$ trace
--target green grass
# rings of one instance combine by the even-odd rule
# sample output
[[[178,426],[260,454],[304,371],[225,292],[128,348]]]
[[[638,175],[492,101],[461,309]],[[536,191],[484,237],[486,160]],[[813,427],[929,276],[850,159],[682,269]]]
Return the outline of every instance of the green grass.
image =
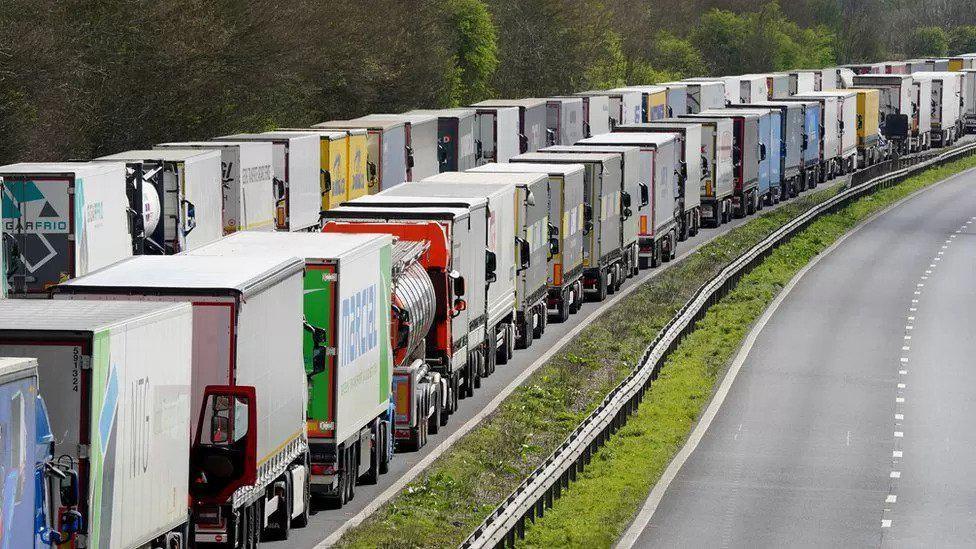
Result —
[[[898,184],[857,200],[836,213],[822,217],[775,251],[742,279],[732,291],[709,310],[705,317],[669,358],[636,412],[596,455],[578,479],[546,515],[528,528],[522,545],[532,547],[609,547],[622,535],[673,456],[682,445],[712,395],[713,389],[751,327],[789,280],[812,259],[845,233],[878,211],[914,192],[960,171],[976,166],[976,157],[969,157],[923,173]]]
[[[339,541],[340,547],[445,547],[458,545],[599,403],[626,376],[657,333],[694,292],[733,259],[797,215],[836,194],[836,187],[805,195],[772,212],[768,212],[718,238],[648,282],[597,319],[515,391],[497,409],[412,482],[403,491]],[[667,425],[674,425],[669,445],[659,459],[665,464],[710,393],[714,376],[697,380],[697,388],[704,391],[689,408],[669,410]],[[540,542],[548,537],[541,526],[534,531]],[[736,344],[735,334],[728,334],[730,344]],[[724,361],[716,356],[714,370]],[[683,395],[695,393],[689,385]],[[644,497],[634,493],[635,503]]]

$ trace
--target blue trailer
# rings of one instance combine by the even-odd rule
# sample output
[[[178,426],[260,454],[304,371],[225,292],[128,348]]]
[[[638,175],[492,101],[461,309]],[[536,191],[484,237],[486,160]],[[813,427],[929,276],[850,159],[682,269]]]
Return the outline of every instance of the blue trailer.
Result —
[[[760,188],[760,205],[773,205],[786,197],[781,194],[784,188],[783,163],[785,152],[783,137],[783,117],[781,109],[750,104],[736,104],[729,107],[749,113],[754,113],[760,116],[759,126],[761,153],[761,161],[767,164],[768,178],[768,188],[764,189],[761,181]]]
[[[820,165],[825,161],[822,157],[822,143],[823,135],[821,123],[822,117],[822,106],[819,101],[795,99],[791,97],[783,100],[802,104],[804,109],[803,166],[803,175],[800,191],[816,187],[820,177]]]
[[[72,534],[80,529],[80,515],[70,507],[71,499],[77,500],[77,474],[68,466],[52,462],[53,438],[45,405],[39,393],[36,358],[4,358],[0,359],[0,477],[2,481],[2,515],[0,519],[0,549],[40,548],[70,541]],[[60,531],[53,526],[52,481],[56,481],[59,489],[59,520],[65,531]]]
[[[781,200],[794,196],[798,193],[801,180],[804,128],[804,109],[802,104],[788,101],[767,101],[753,104],[746,104],[732,105],[731,108],[765,108],[777,110],[780,114],[780,138],[779,160],[780,185],[779,198]]]

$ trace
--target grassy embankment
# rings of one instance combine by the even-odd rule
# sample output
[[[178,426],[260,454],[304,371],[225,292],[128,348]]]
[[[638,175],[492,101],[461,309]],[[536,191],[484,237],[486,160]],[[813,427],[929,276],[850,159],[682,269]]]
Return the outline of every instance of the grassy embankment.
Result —
[[[798,198],[778,210],[768,212],[718,238],[648,282],[596,320],[525,382],[489,417],[459,441],[401,493],[363,523],[346,534],[338,544],[344,547],[454,547],[553,450],[631,369],[646,346],[683,303],[729,261],[802,212],[834,195],[837,189],[826,189]],[[673,368],[655,385],[634,421],[646,418],[648,402],[657,406],[651,429],[638,430],[641,436],[615,437],[614,442],[596,458],[584,477],[595,481],[575,484],[560,503],[532,532],[530,543],[542,545],[582,545],[611,543],[638,506],[672,454],[677,450],[709,396],[717,373],[729,358],[720,349],[736,347],[741,334],[731,327],[724,334],[722,347],[709,350],[700,345],[704,362],[697,367],[700,372],[677,375]],[[621,437],[642,447],[643,462],[633,464],[636,474],[601,486],[596,477],[621,449]],[[589,488],[589,495],[562,511],[564,498],[580,496]],[[588,507],[585,513],[569,520],[579,505]]]
[[[775,251],[741,280],[731,292],[710,309],[703,320],[667,360],[659,376],[631,419],[594,457],[592,462],[542,519],[529,527],[522,545],[534,547],[609,547],[620,537],[675,454],[684,442],[710,398],[715,386],[754,323],[793,276],[816,256],[844,234],[875,213],[910,194],[960,171],[976,166],[976,157],[970,157],[930,170],[856,201],[836,213],[822,217]]]

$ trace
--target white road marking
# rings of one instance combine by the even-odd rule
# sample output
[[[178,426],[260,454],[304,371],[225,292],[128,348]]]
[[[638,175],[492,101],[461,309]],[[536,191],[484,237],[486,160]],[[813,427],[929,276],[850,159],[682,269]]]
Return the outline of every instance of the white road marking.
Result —
[[[916,291],[915,290],[914,295],[921,295],[921,292],[920,291]]]
[[[899,471],[891,471],[890,476],[890,478],[894,478],[896,479],[901,477],[901,472]]]
[[[905,363],[909,362],[909,359],[906,357],[901,357],[900,362]]]
[[[850,446],[851,433],[852,432],[848,430],[846,433],[846,446]]]
[[[893,458],[902,458],[903,456],[903,451],[899,450],[894,450],[892,454],[893,454]]]
[[[889,494],[886,498],[885,503],[896,503],[897,501],[897,496],[893,494]]]
[[[906,388],[906,384],[904,383],[898,383],[897,386],[899,389],[903,389]]]
[[[928,277],[926,276],[921,276],[920,279],[923,280],[928,280]]]
[[[913,312],[917,312],[917,308],[910,308],[909,311]]]
[[[937,266],[937,265],[933,263],[934,264],[930,264],[929,267],[934,268]]]
[[[903,438],[904,435],[902,431],[895,431],[894,433],[894,437],[899,438]]]
[[[896,403],[903,403],[905,402],[905,398],[903,397],[896,397]]]
[[[903,352],[904,351],[908,351],[910,350],[910,346],[906,346],[908,345],[902,347]]]
[[[914,316],[909,316],[908,315],[907,320],[912,321],[916,320]]]
[[[904,419],[904,415],[902,414],[895,414],[895,419],[898,420],[902,420]]]
[[[912,336],[910,335],[905,335],[904,338],[906,340],[911,340],[912,338]]]
[[[932,274],[932,270],[926,270],[925,273],[928,274]]]
[[[905,329],[908,330],[914,330],[913,325],[906,325]]]
[[[891,526],[892,521],[888,519],[883,519],[882,522],[882,528],[890,528]]]
[[[902,375],[907,375],[907,370],[899,370],[899,374]]]

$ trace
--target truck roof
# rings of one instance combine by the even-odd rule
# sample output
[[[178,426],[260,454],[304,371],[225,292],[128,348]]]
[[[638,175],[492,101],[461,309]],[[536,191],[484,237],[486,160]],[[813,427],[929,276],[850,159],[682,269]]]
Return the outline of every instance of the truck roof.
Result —
[[[325,137],[329,139],[342,139],[354,134],[365,135],[367,130],[358,129],[352,130],[333,130],[317,128],[278,128],[275,133],[315,134],[321,138]]]
[[[405,121],[401,120],[392,120],[388,119],[382,120],[337,120],[329,121],[313,125],[314,128],[325,129],[366,129],[386,131],[398,128],[405,125]]]
[[[661,130],[674,130],[675,132],[684,133],[691,128],[697,127],[700,131],[703,123],[693,120],[669,119],[660,119],[653,122],[647,122],[632,124],[621,125],[617,126],[618,129],[623,128],[645,129],[654,131]],[[617,133],[630,133],[623,131],[618,131]]]
[[[0,166],[0,176],[7,175],[38,175],[73,174],[79,177],[86,175],[98,174],[113,170],[125,170],[124,162],[120,161],[114,164],[109,162],[40,162],[36,163],[32,162],[18,163]]]
[[[466,204],[474,204],[483,199],[499,199],[515,192],[516,184],[503,184],[487,182],[442,181],[429,181],[425,180],[391,188],[384,195],[389,197],[410,196],[418,198],[417,202],[422,202],[437,198],[451,198],[448,203],[462,200]],[[539,177],[547,179],[540,173]]]
[[[836,90],[814,91],[796,95],[795,98],[802,99],[806,97],[814,98],[829,97],[847,97],[855,95],[855,92],[849,89],[840,89]]]
[[[37,358],[21,357],[0,357],[0,383],[3,383],[30,376],[36,376]]]
[[[474,116],[477,114],[475,109],[471,108],[449,108],[445,109],[418,109],[406,112],[409,115],[428,115],[435,116],[439,118],[466,118]]]
[[[404,121],[414,125],[437,122],[439,117],[431,114],[423,114],[412,110],[410,113],[394,114],[386,113],[376,114],[372,114],[355,119],[356,121],[373,122],[385,122],[389,121],[396,122],[400,122]]]
[[[423,179],[420,183],[424,184],[431,183],[441,183],[490,184],[495,185],[500,184],[523,185],[531,185],[536,183],[541,180],[548,179],[544,175],[524,172],[510,173],[503,173],[493,172],[491,173],[466,171],[468,172],[445,172]]]
[[[190,256],[273,256],[296,257],[306,259],[342,259],[356,256],[363,252],[373,250],[392,243],[392,237],[384,234],[327,234],[319,232],[277,232],[239,231],[222,239],[188,252]]]
[[[516,173],[546,173],[550,175],[571,175],[577,172],[581,172],[586,168],[581,164],[569,164],[519,163],[489,163],[467,171],[472,172]]]
[[[613,88],[607,91],[614,92],[634,92],[634,91],[642,93],[656,93],[665,92],[666,90],[665,86],[655,85],[635,85],[633,86],[628,86]]]
[[[178,148],[183,147],[217,149],[231,147],[249,146],[262,147],[271,147],[271,143],[263,142],[241,141],[189,141],[185,142],[170,142],[157,144],[153,147]]]
[[[139,256],[123,261],[61,284],[57,287],[56,291],[74,292],[82,288],[142,288],[173,291],[186,290],[234,290],[246,295],[259,291],[266,286],[302,269],[305,262],[297,258],[283,259],[279,257],[221,257],[186,255],[181,254],[169,256]]]
[[[367,195],[342,204],[345,206],[358,207],[365,205],[380,205],[394,203],[403,203],[407,202],[424,203],[450,203],[451,201],[443,197],[435,197],[427,195],[427,191],[419,190],[415,192],[404,192],[409,190],[406,189],[396,194],[384,191],[375,195]],[[487,207],[488,202],[487,198],[472,198],[467,209],[476,209],[480,207]]]
[[[162,149],[138,150],[132,150],[105,156],[95,159],[101,161],[111,161],[115,160],[122,161],[133,161],[156,160],[170,162],[180,162],[196,158],[204,158],[208,156],[214,156],[220,154],[216,151],[190,148],[185,149],[173,148],[166,148]]]
[[[620,154],[611,152],[600,154],[592,154],[581,151],[580,153],[542,152],[526,153],[512,158],[511,162],[526,161],[545,161],[545,163],[564,163],[568,164],[577,163],[583,164],[590,163],[607,163],[620,161]]]
[[[741,111],[738,109],[727,109],[723,108],[721,109],[709,109],[696,114],[688,114],[689,117],[735,117],[758,117],[760,114],[751,114],[745,111]]]
[[[216,140],[225,141],[288,141],[289,143],[293,140],[307,139],[316,138],[311,133],[305,134],[297,132],[267,132],[263,133],[244,133],[227,135],[215,138]]]
[[[660,146],[677,140],[676,135],[671,133],[651,133],[629,132],[622,132],[618,133],[604,134],[584,139],[578,142],[579,145],[649,145]]]
[[[400,205],[404,203],[414,202],[403,196],[404,200],[372,203],[363,203],[354,205],[350,203],[324,212],[323,217],[326,222],[333,221],[363,219],[381,219],[394,221],[401,220],[428,220],[461,219],[470,215],[471,209],[454,206],[420,206],[416,207]],[[487,207],[485,201],[479,208]],[[436,202],[432,198],[429,202]],[[448,202],[445,198],[441,200]]]
[[[561,103],[583,103],[583,96],[549,96],[543,99],[547,101],[557,101]]]
[[[546,104],[546,100],[538,98],[524,98],[522,99],[497,99],[485,100],[471,105],[471,107],[508,107],[512,106],[530,108]]]
[[[190,307],[189,303],[142,301],[83,300],[48,299],[41,300],[16,299],[0,301],[0,330],[10,331],[99,331],[120,324],[129,324],[135,321],[182,310]]]

